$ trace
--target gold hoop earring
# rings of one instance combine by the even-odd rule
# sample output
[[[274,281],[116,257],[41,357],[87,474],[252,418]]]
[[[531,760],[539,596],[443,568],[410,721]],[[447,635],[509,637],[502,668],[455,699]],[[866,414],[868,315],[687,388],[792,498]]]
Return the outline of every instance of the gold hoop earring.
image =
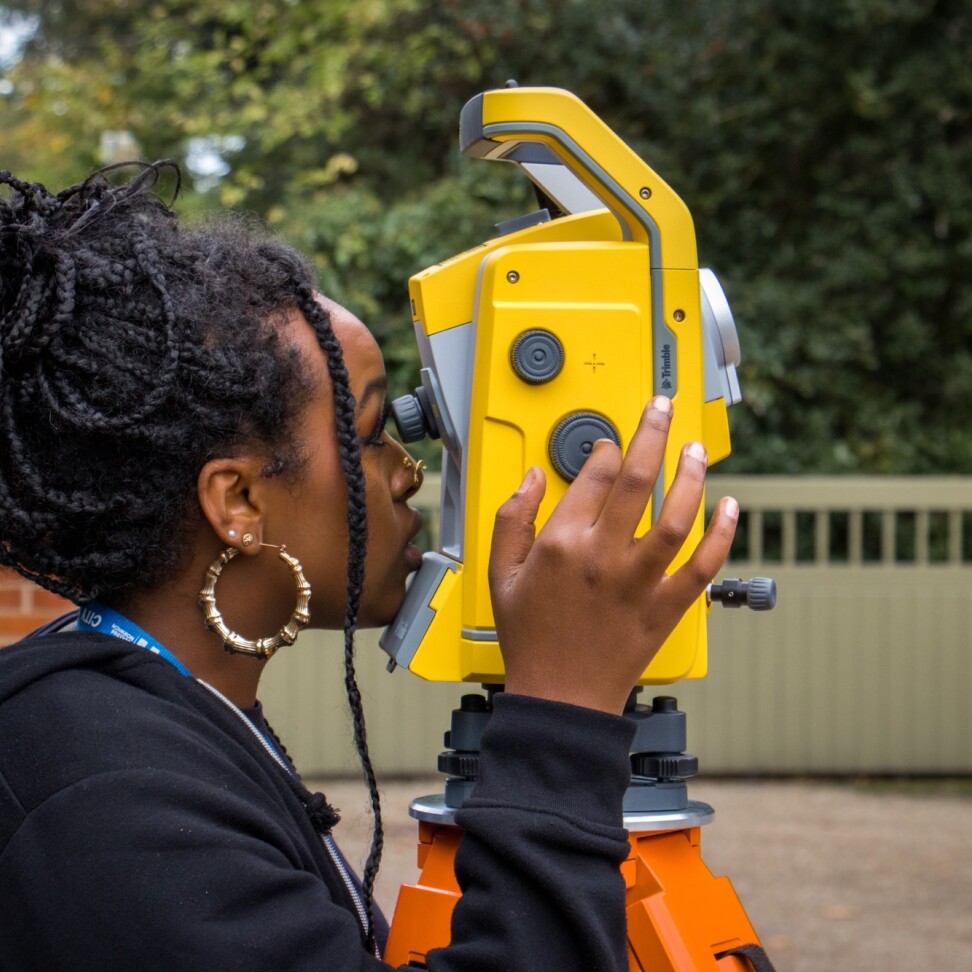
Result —
[[[228,628],[216,606],[215,595],[216,584],[225,566],[240,553],[234,546],[225,548],[207,570],[205,583],[199,595],[199,603],[203,610],[206,626],[220,636],[227,652],[245,654],[262,659],[269,659],[281,646],[293,644],[299,633],[310,620],[309,607],[311,588],[296,557],[288,553],[285,547],[261,543],[260,546],[275,547],[278,551],[278,558],[286,563],[294,577],[297,590],[297,601],[292,615],[288,622],[272,637],[253,640],[245,638]]]
[[[411,456],[406,455],[402,463],[411,470],[413,475],[412,488],[416,488],[421,485],[424,473],[427,468],[426,460],[420,460],[416,462]]]

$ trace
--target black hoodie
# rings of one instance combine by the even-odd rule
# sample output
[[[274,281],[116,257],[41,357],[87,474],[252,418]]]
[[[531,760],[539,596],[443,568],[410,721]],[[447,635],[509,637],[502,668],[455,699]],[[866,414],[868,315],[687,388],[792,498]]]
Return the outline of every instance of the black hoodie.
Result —
[[[350,895],[318,832],[327,827],[327,810],[273,760],[246,722],[202,685],[142,648],[96,633],[66,632],[33,637],[0,651],[0,970],[94,970],[340,970],[389,969],[366,951]],[[624,889],[618,866],[628,852],[620,805],[629,774],[627,755],[632,729],[624,720],[577,707],[500,694],[484,740],[480,782],[458,819],[466,832],[455,865],[464,894],[454,913],[452,945],[429,954],[428,967],[435,972],[482,970],[626,970]]]

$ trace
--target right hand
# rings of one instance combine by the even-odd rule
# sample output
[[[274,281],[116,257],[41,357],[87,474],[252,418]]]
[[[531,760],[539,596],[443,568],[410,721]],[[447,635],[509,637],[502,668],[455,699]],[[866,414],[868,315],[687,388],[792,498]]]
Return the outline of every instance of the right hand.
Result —
[[[489,572],[493,608],[506,670],[505,691],[620,713],[635,683],[690,605],[702,594],[727,556],[738,517],[738,504],[728,497],[715,508],[709,527],[685,564],[670,574],[665,572],[687,538],[702,499],[706,464],[704,447],[690,442],[682,451],[676,474],[656,523],[644,536],[635,536],[663,462],[672,413],[671,401],[659,396],[647,405],[625,455],[609,440],[598,441],[578,476],[537,535],[535,521],[545,490],[545,474],[537,467],[530,468],[517,492],[499,508],[495,522]]]

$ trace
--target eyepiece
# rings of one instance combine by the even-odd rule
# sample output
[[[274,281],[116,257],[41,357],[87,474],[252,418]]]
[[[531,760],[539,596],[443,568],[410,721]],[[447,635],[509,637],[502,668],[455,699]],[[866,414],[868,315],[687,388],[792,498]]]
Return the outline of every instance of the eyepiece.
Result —
[[[391,415],[396,427],[400,440],[404,443],[416,442],[426,437],[438,439],[441,434],[434,410],[431,403],[426,389],[420,385],[413,394],[407,394],[393,400],[390,407]]]

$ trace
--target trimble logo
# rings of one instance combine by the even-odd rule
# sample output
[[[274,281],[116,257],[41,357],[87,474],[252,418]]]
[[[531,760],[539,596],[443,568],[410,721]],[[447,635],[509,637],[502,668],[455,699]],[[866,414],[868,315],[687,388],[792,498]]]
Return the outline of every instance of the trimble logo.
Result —
[[[666,343],[662,346],[660,355],[661,361],[661,388],[664,390],[672,390],[672,354],[671,345]]]

